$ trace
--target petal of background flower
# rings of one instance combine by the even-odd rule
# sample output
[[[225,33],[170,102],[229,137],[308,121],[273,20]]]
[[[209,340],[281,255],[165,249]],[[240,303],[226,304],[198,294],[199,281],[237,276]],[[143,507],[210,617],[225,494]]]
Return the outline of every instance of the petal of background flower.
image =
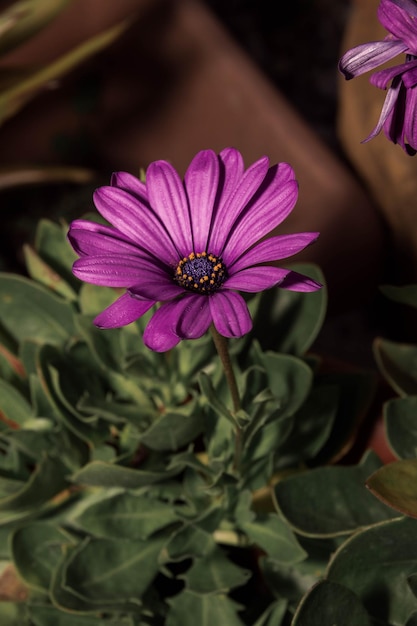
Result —
[[[172,165],[165,161],[155,161],[150,164],[147,170],[146,177],[146,181],[149,201],[153,209],[168,231],[171,235],[179,252],[181,257],[187,256],[194,250],[190,214],[186,194],[180,177]]]
[[[86,282],[102,286],[117,287],[129,287],[137,283],[140,278],[149,274],[152,276],[155,282],[166,280],[166,273],[160,269],[152,262],[139,257],[118,254],[112,255],[107,255],[88,257],[82,257],[74,262],[73,267],[73,272],[76,277]]]
[[[414,154],[417,149],[417,88],[407,89],[406,109],[404,123],[404,130],[405,138],[412,150],[406,148],[406,151],[411,154]]]
[[[380,22],[388,32],[390,32],[395,38],[404,42],[409,50],[417,53],[417,32],[415,19],[417,17],[415,0],[381,0],[379,5],[377,14]]]
[[[344,75],[347,80],[348,80],[372,70],[395,57],[399,54],[407,50],[408,46],[401,41],[384,40],[380,41],[361,44],[349,50],[343,55],[339,61],[339,69]]]
[[[279,286],[280,288],[292,291],[303,292],[309,292],[316,291],[322,288],[322,284],[304,275],[294,271],[290,271],[286,278],[282,282]]]
[[[214,215],[208,246],[210,252],[217,255],[220,255],[229,234],[231,227],[239,214],[258,190],[268,171],[269,165],[269,161],[267,157],[263,157],[249,167],[243,174],[226,202],[221,202]],[[229,163],[229,173],[231,168]]]
[[[413,86],[413,72],[411,71],[417,67],[417,61],[412,61],[387,68],[374,73],[370,78],[370,83],[381,89],[386,89],[391,80],[397,76],[402,75],[403,82],[408,86]],[[411,85],[407,85],[405,80],[408,75],[408,81]]]
[[[257,264],[279,260],[287,258],[299,252],[312,243],[316,241],[320,233],[315,232],[309,233],[301,233],[275,236],[267,239],[256,245],[248,251],[244,252],[241,256],[228,267],[229,274],[233,275],[234,273],[251,266]]]
[[[214,325],[219,333],[226,337],[240,337],[248,333],[252,327],[252,322],[246,302],[240,294],[232,291],[219,291],[209,296],[210,310]]]
[[[407,68],[402,75],[402,79],[404,84],[406,88],[414,88],[417,84],[417,60],[411,63],[407,63]]]
[[[238,272],[225,281],[222,287],[227,290],[234,289],[246,292],[259,292],[272,287],[282,282],[288,274],[290,270],[286,269],[278,268],[271,266],[258,266],[245,269]]]
[[[219,175],[219,161],[215,152],[211,150],[207,150],[198,152],[191,162],[184,176],[184,182],[190,208],[194,246],[194,251],[197,252],[207,251],[207,245],[215,200],[218,191]]]
[[[78,255],[83,256],[98,256],[106,254],[126,254],[144,256],[149,259],[150,257],[149,252],[142,249],[139,245],[128,238],[115,228],[82,219],[78,219],[71,222],[68,234],[68,237],[72,246]]]
[[[298,195],[298,183],[294,180],[290,180],[278,188],[275,193],[268,194],[257,202],[241,215],[232,227],[230,237],[226,244],[222,257],[227,267],[233,263],[242,253],[269,233],[275,228],[290,214],[296,203]]]
[[[103,329],[116,328],[127,325],[138,319],[152,307],[155,303],[152,301],[138,300],[125,293],[112,304],[103,311],[95,318],[94,323],[98,327]]]
[[[111,177],[111,181],[110,183],[112,187],[117,187],[133,195],[138,198],[143,202],[148,202],[147,195],[146,184],[130,173],[121,171],[122,172],[114,172]]]
[[[125,235],[137,243],[142,247],[165,262],[169,264],[179,260],[179,254],[174,245],[172,240],[165,227],[160,220],[148,207],[126,191],[114,187],[107,186],[98,188],[94,193],[94,203],[102,216]]]
[[[389,120],[393,113],[401,90],[402,84],[401,77],[397,76],[394,79],[390,87],[387,92],[378,122],[374,129],[371,132],[363,141],[364,144],[377,136],[384,126]]]

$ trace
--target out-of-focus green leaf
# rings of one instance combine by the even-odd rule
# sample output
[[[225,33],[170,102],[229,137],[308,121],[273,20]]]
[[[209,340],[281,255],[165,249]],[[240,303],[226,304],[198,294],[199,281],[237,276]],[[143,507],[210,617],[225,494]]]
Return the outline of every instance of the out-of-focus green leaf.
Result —
[[[6,429],[14,429],[23,426],[25,422],[33,417],[32,407],[24,396],[18,392],[16,388],[0,378],[0,431]]]
[[[26,266],[29,274],[32,279],[44,285],[68,300],[73,301],[76,299],[76,293],[72,288],[62,277],[43,261],[31,246],[25,245],[23,248]]]
[[[141,434],[140,439],[145,445],[152,449],[161,451],[168,450],[175,451],[187,444],[192,442],[202,431],[204,427],[203,415],[195,411],[191,412],[188,409],[184,410],[177,410],[169,410],[153,422],[149,428]]]
[[[381,285],[379,288],[383,295],[395,302],[408,305],[417,308],[417,284],[410,284],[408,285],[399,286],[387,285]]]
[[[341,584],[355,593],[360,599],[372,618],[379,620],[384,624],[404,624],[413,612],[417,612],[417,599],[411,591],[408,581],[411,575],[417,573],[417,521],[410,518],[397,518],[371,527],[355,534],[343,543],[334,555],[329,565],[326,577],[329,581]]]
[[[386,435],[390,446],[395,454],[400,458],[408,458],[412,459],[417,457],[417,396],[405,396],[407,397],[395,398],[390,400],[385,403],[383,409]]]
[[[22,0],[14,3],[0,14],[0,55],[16,47],[34,35],[48,24],[52,20],[69,4],[71,0]]]
[[[0,277],[0,322],[18,343],[27,339],[59,345],[68,340],[74,330],[72,309],[67,303],[53,294],[44,287],[27,278],[18,275],[3,273]]]
[[[30,625],[37,626],[140,626],[134,617],[127,615],[121,615],[117,614],[113,617],[101,617],[93,615],[77,614],[64,612],[56,607],[49,605],[38,604],[29,605],[28,610],[30,617]],[[20,623],[15,626],[26,626]]]
[[[349,626],[372,626],[373,624],[366,610],[356,594],[349,589],[339,584],[325,580],[317,584],[303,599],[299,606],[292,622],[290,626],[322,626],[326,625]]]
[[[22,603],[16,603],[5,601],[0,601],[0,623],[4,626],[31,626],[30,621],[27,610],[26,605]]]
[[[325,318],[328,298],[324,275],[319,267],[313,264],[291,264],[291,270],[307,275],[323,284],[322,288],[316,292],[306,293],[295,292],[282,289],[271,289],[262,293],[254,320],[254,329],[253,334],[265,348],[272,349],[277,352],[292,354],[302,356],[310,347],[316,338],[321,328]]]
[[[301,561],[305,559],[307,555],[303,548],[299,544],[294,534],[287,524],[280,519],[275,513],[269,515],[259,516],[255,519],[251,521],[247,521],[241,524],[242,529],[254,543],[264,550],[267,555],[277,561],[282,563],[293,564]]]
[[[23,79],[19,77],[16,78],[15,84],[0,92],[0,124],[15,114],[30,100],[36,95],[45,83],[56,78],[60,77],[94,54],[106,47],[118,38],[126,29],[131,20],[126,20],[93,37],[51,63],[40,69],[34,70],[30,76]]]
[[[285,599],[281,599],[271,603],[268,607],[255,623],[254,626],[281,626],[286,613],[287,607],[287,603]]]
[[[412,458],[393,462],[383,466],[372,474],[365,483],[372,493],[384,503],[401,513],[412,517],[417,518],[417,458]]]
[[[400,343],[380,338],[376,338],[374,342],[373,348],[376,361],[380,371],[392,388],[400,395],[417,395],[417,346],[409,344]]]
[[[58,165],[24,167],[25,166],[0,167],[0,190],[27,185],[58,183],[65,183],[84,184],[90,182],[94,177],[94,173],[89,169],[73,166],[56,166]],[[0,90],[1,88],[1,70],[0,72]]]
[[[335,466],[321,467],[284,478],[276,484],[274,492],[278,508],[290,525],[303,535],[314,537],[329,537],[347,534],[380,521],[395,517],[395,513],[388,507],[377,501],[365,487],[365,481],[381,464],[377,456],[369,452],[358,466]]]

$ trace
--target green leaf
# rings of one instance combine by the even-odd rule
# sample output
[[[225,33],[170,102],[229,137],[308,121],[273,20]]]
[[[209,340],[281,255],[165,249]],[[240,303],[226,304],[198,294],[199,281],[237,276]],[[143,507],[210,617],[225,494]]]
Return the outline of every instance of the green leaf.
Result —
[[[79,287],[79,282],[72,273],[72,266],[78,256],[71,247],[67,238],[68,224],[57,224],[48,219],[41,219],[38,223],[36,228],[35,249],[41,259],[61,276],[74,289]]]
[[[196,624],[206,626],[218,624],[230,626],[244,626],[236,613],[237,605],[225,595],[221,594],[199,594],[186,590],[168,600],[170,607],[166,621],[166,626],[196,626]]]
[[[392,300],[401,304],[405,304],[417,308],[417,284],[410,284],[408,285],[399,286],[387,285],[381,285],[379,288],[383,295]]]
[[[54,525],[44,522],[34,522],[23,526],[11,535],[11,550],[14,563],[19,574],[28,586],[40,590],[49,590],[53,571],[62,557],[62,544],[71,542],[69,536]]]
[[[59,345],[68,340],[74,330],[72,309],[68,304],[45,288],[31,280],[21,276],[10,274],[0,273],[0,322],[17,342],[22,342],[27,339]]]
[[[163,466],[157,470],[133,469],[99,461],[94,461],[86,465],[77,472],[71,476],[71,480],[75,483],[87,486],[102,487],[120,487],[124,489],[135,489],[155,483],[163,481],[179,473],[181,468],[176,468],[168,471]]]
[[[242,585],[246,583],[251,574],[248,570],[243,569],[230,561],[218,546],[214,546],[212,550],[206,555],[200,558],[196,558],[190,569],[184,574],[180,578],[184,579],[188,590],[198,593],[226,592],[231,589]]]
[[[313,377],[313,373],[310,367],[302,360],[296,357],[289,355],[279,354],[269,351],[262,354],[262,363],[266,372],[270,389],[273,395],[280,403],[280,408],[279,412],[280,416],[292,414],[300,408],[309,394],[311,388]]]
[[[367,486],[372,493],[384,503],[403,514],[417,518],[417,458],[396,461],[382,467],[370,476],[366,482]]]
[[[417,410],[417,396],[407,396],[400,398],[395,398],[390,400],[385,403],[383,409],[386,435],[390,446],[396,456],[400,458],[415,458],[417,455],[417,424],[416,420]]]
[[[77,610],[80,604],[91,608],[122,607],[133,610],[140,608],[142,596],[158,572],[158,556],[165,541],[164,538],[154,538],[143,541],[128,539],[87,538],[74,549],[70,550],[60,565],[54,579],[52,593],[55,603],[69,610]]]
[[[23,77],[18,76],[11,85],[0,92],[0,124],[13,115],[32,99],[47,82],[62,76],[82,62],[109,45],[121,35],[129,24],[129,19],[117,24],[106,30],[97,34],[43,67],[35,69]]]
[[[44,455],[42,459],[35,468],[30,477],[23,487],[13,494],[7,497],[0,499],[0,511],[13,511],[37,507],[44,503],[57,494],[68,485],[66,477],[67,470],[59,459]]]
[[[417,599],[413,594],[408,583],[409,577],[417,572],[417,521],[410,518],[402,518],[381,523],[355,534],[343,543],[336,552],[329,566],[326,577],[330,581],[343,585],[356,593],[371,616],[385,623],[399,625],[404,624],[411,614],[417,611]]]
[[[113,303],[118,298],[118,291],[112,288],[83,283],[80,288],[79,297],[79,304],[82,314],[87,315],[95,316]]]
[[[103,617],[103,618],[92,615],[88,615],[69,613],[60,610],[53,606],[34,604],[28,607],[31,622],[31,626],[138,626],[137,622],[132,617],[128,616],[117,615],[113,618]]]
[[[14,3],[0,14],[0,55],[16,47],[33,36],[42,29],[64,9],[69,4],[70,0],[24,0]]]
[[[23,249],[25,259],[25,263],[29,274],[32,279],[42,284],[64,298],[70,301],[74,301],[77,297],[76,293],[73,289],[58,273],[45,263],[31,246],[25,245]]]
[[[176,451],[194,440],[203,430],[204,426],[204,422],[202,414],[191,409],[197,405],[193,400],[190,407],[185,406],[183,410],[168,410],[152,423],[150,427],[140,435],[140,441],[153,450],[164,451]]]
[[[287,601],[283,599],[271,603],[269,606],[259,618],[253,626],[282,626],[283,622],[287,609]]]
[[[363,605],[355,593],[339,584],[325,580],[319,583],[304,597],[295,614],[290,626],[322,626],[326,625],[349,626],[372,626],[373,623]]]
[[[375,499],[365,487],[365,481],[381,464],[377,456],[369,452],[358,466],[330,466],[317,468],[282,479],[275,487],[274,491],[278,509],[296,531],[303,535],[314,537],[329,537],[347,534],[375,523],[396,516],[392,510]]]
[[[294,534],[287,524],[274,514],[270,514],[263,516],[259,516],[254,520],[245,522],[240,525],[241,529],[246,533],[251,540],[265,551],[268,556],[279,562],[289,564],[297,563],[305,559],[307,555],[298,542]]]
[[[26,605],[22,603],[16,603],[5,601],[0,601],[0,621],[3,626],[31,626],[27,612]]]
[[[277,352],[292,354],[300,357],[310,348],[317,336],[323,324],[327,308],[327,302],[328,298],[324,275],[319,267],[313,264],[291,264],[291,269],[309,276],[323,284],[322,289],[309,293],[302,293],[290,291],[284,289],[268,290],[262,293],[257,312],[255,316],[253,334],[264,348],[273,349]]]
[[[156,531],[179,522],[179,518],[174,507],[159,500],[124,492],[110,497],[106,497],[88,507],[79,516],[74,519],[76,526],[96,536],[111,538],[115,537],[137,539],[146,539]]]
[[[26,421],[33,417],[32,407],[23,395],[19,393],[15,387],[1,379],[0,380],[0,430],[9,429],[15,429],[24,425]]]
[[[212,534],[201,528],[196,525],[190,524],[186,524],[181,528],[174,532],[161,553],[161,562],[181,560],[188,557],[192,558],[199,557],[204,557],[214,550],[215,544]]]
[[[394,390],[400,395],[417,395],[417,346],[408,344],[395,342],[380,338],[376,338],[374,342],[373,347],[375,359],[379,369],[384,377]]]

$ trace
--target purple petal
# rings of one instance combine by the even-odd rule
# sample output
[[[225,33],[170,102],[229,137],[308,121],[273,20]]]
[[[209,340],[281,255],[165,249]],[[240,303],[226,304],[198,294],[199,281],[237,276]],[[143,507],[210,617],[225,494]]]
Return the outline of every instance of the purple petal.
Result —
[[[392,34],[396,39],[400,40],[406,44],[408,49],[412,53],[417,51],[417,30],[415,24],[416,12],[416,8],[414,0],[381,0],[378,9],[378,18],[380,22],[388,32]]]
[[[228,267],[229,274],[233,274],[252,265],[279,260],[287,258],[299,252],[318,239],[319,233],[312,232],[310,233],[303,233],[284,235],[280,235],[269,238],[256,245],[248,251],[244,253]]]
[[[339,68],[347,80],[348,80],[372,70],[390,60],[407,49],[407,45],[400,41],[385,40],[361,44],[347,51],[342,57],[339,62]]]
[[[209,297],[195,294],[187,294],[184,298],[168,302],[162,305],[156,312],[146,327],[143,338],[145,344],[151,349],[160,352],[173,348],[181,339],[195,339],[201,337],[207,330],[211,322],[211,315],[209,305]]]
[[[181,257],[187,256],[194,250],[189,209],[187,199],[182,182],[177,172],[168,162],[162,161],[157,161],[150,164],[147,170],[146,180],[148,195],[151,206],[171,235],[179,252]]]
[[[214,216],[210,238],[208,246],[211,253],[220,255],[234,221],[256,192],[267,174],[269,162],[267,157],[263,157],[247,169],[231,193],[226,202],[222,202],[218,208]]]
[[[160,269],[152,262],[139,257],[117,254],[116,256],[108,255],[89,257],[82,257],[74,262],[73,267],[73,272],[76,277],[86,282],[102,286],[117,287],[129,287],[137,283],[142,276],[147,276],[150,272],[154,278],[155,282],[166,280],[166,273]]]
[[[242,253],[269,233],[275,228],[290,214],[296,203],[298,195],[298,184],[296,180],[291,180],[280,186],[273,185],[274,193],[268,193],[241,215],[232,228],[230,237],[222,256],[227,267],[233,263]]]
[[[173,309],[175,312],[175,302],[169,302],[162,305],[154,314],[146,326],[143,336],[143,343],[150,349],[157,352],[164,352],[173,348],[180,342],[180,337],[173,332],[172,325],[173,327],[172,320]]]
[[[168,264],[177,263],[180,257],[168,233],[156,215],[145,205],[124,190],[108,186],[97,189],[94,194],[94,202],[101,215],[128,238],[136,242],[142,247]]]
[[[149,257],[149,253],[143,250],[135,243],[130,240],[115,228],[82,219],[78,219],[71,222],[68,237],[73,248],[79,256],[98,256],[106,254],[126,254]]]
[[[403,81],[407,86],[414,86],[415,82],[413,77],[416,75],[411,71],[417,67],[417,61],[412,61],[384,69],[373,74],[370,78],[370,83],[381,89],[386,89],[390,81],[399,75],[402,75]],[[406,82],[408,76],[409,85]]]
[[[184,293],[184,289],[175,283],[173,281],[172,277],[166,274],[162,274],[157,272],[149,272],[144,273],[140,281],[130,285],[128,291],[133,296],[142,299],[151,299],[159,301],[163,301],[170,300]]]
[[[367,137],[363,141],[364,144],[377,136],[391,116],[395,108],[396,103],[399,95],[402,84],[401,78],[397,77],[393,82],[390,88],[388,89],[377,125],[375,127]]]
[[[292,291],[301,292],[309,292],[316,291],[322,288],[322,284],[314,280],[295,271],[291,271],[283,281],[280,285],[280,288]]]
[[[240,294],[232,291],[219,291],[209,297],[210,310],[213,322],[217,330],[222,336],[229,337],[240,337],[248,333],[252,327],[252,322],[246,302]]]
[[[404,124],[404,131],[405,137],[408,142],[410,147],[405,149],[410,154],[414,154],[417,147],[417,88],[407,89],[406,100],[406,108]]]
[[[251,267],[240,271],[226,280],[223,286],[226,289],[234,289],[246,292],[259,292],[277,285],[282,282],[289,272],[288,269],[277,268],[272,266],[259,266],[257,267]]]
[[[142,201],[142,202],[147,203],[148,201],[146,188],[146,184],[139,180],[138,178],[127,172],[114,172],[111,177],[111,181],[110,183],[112,187],[117,187],[129,193]]]
[[[408,68],[403,74],[402,77],[403,82],[406,88],[414,88],[417,84],[417,60],[413,62],[406,64]]]
[[[150,309],[155,303],[151,301],[140,301],[132,298],[129,294],[125,293],[96,317],[94,321],[95,325],[103,329],[116,328],[127,325],[138,319]]]
[[[197,252],[207,251],[207,245],[214,205],[218,189],[219,179],[219,161],[217,156],[213,150],[206,150],[198,153],[191,162],[185,174],[184,181],[189,203],[191,216],[194,245],[194,251]]]

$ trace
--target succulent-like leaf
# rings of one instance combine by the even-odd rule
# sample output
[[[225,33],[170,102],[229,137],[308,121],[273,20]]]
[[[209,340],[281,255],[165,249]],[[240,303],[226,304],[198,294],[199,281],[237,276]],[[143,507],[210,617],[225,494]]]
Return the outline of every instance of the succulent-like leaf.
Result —
[[[390,463],[377,470],[367,479],[366,484],[372,493],[384,503],[400,513],[417,519],[417,458],[411,458]]]

